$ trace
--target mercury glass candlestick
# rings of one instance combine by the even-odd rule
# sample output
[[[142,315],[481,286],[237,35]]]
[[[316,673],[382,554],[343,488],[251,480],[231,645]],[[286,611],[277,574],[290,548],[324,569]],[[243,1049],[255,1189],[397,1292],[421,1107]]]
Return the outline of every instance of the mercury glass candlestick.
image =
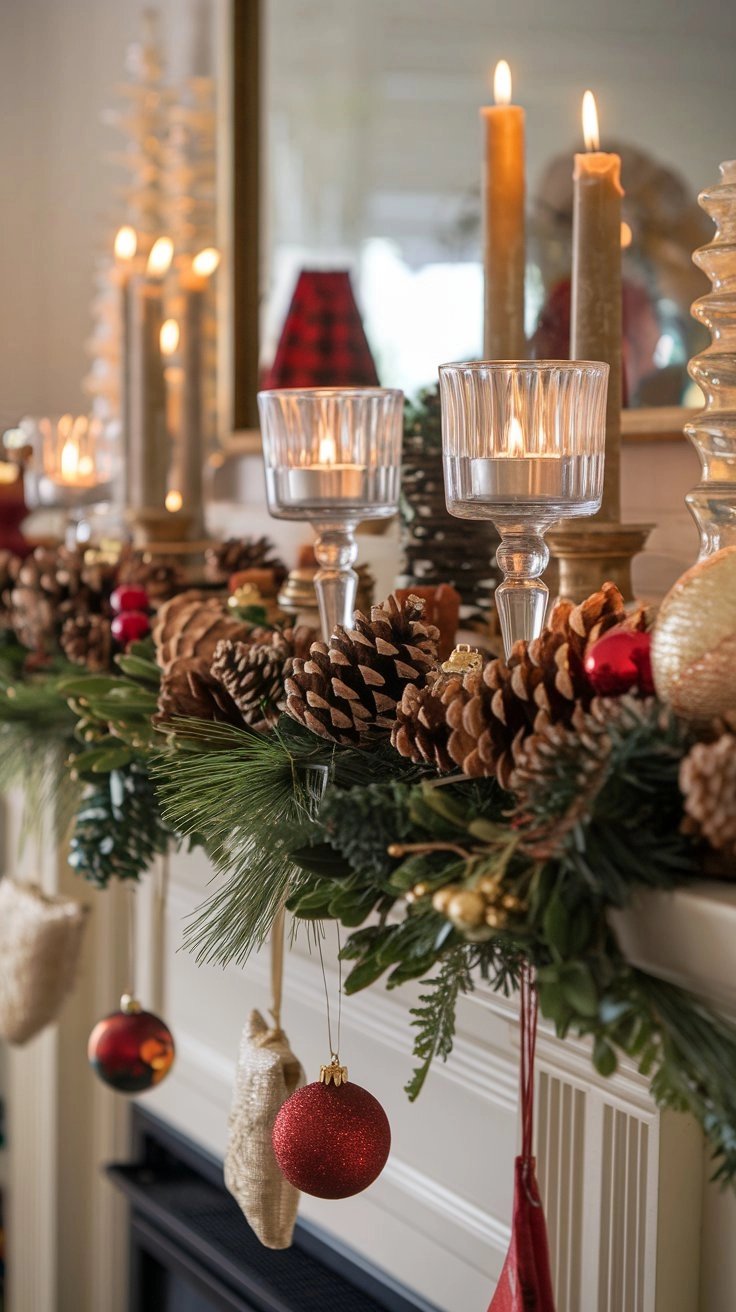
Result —
[[[536,361],[478,362],[439,366],[446,501],[449,512],[461,518],[492,520],[502,537],[496,555],[505,578],[494,593],[507,655],[518,638],[530,640],[541,632],[549,594],[541,576],[550,558],[543,534],[558,519],[594,514],[600,508],[603,484],[607,363],[583,361]]]
[[[351,628],[359,577],[352,567],[357,557],[356,528],[361,521],[391,517],[397,511],[400,474],[403,403],[402,391],[375,387],[278,389],[260,392],[258,399],[262,435],[269,511],[274,517],[310,521],[316,534],[315,553],[319,566],[315,581],[324,636],[328,640],[337,624]]]

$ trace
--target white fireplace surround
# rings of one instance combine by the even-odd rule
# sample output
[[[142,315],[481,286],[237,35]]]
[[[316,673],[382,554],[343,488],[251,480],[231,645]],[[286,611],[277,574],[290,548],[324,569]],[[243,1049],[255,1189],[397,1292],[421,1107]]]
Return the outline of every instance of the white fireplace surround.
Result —
[[[460,1004],[456,1047],[446,1066],[438,1063],[417,1103],[410,1105],[401,1089],[411,1069],[409,1016],[417,988],[386,992],[380,984],[345,1002],[341,1053],[353,1079],[380,1097],[392,1123],[393,1149],[386,1170],[370,1191],[339,1204],[304,1198],[301,1211],[447,1312],[484,1312],[508,1242],[516,1145],[517,1007],[482,988]],[[736,1198],[708,1185],[709,1165],[695,1124],[673,1113],[660,1117],[636,1071],[625,1069],[609,1082],[595,1076],[584,1043],[560,1043],[543,1027],[538,1056],[538,1153],[560,1312],[732,1312],[736,1304]],[[73,891],[93,905],[79,986],[65,1005],[59,1025],[8,1056],[8,1255],[11,1312],[125,1312],[125,1204],[99,1172],[101,1162],[126,1158],[127,1100],[101,1087],[85,1066],[86,1036],[97,1018],[114,1008],[125,981],[125,889],[98,894],[79,885],[53,847],[26,848],[25,865],[51,890]],[[160,1088],[144,1096],[146,1106],[209,1150],[223,1154],[240,1031],[251,1006],[268,1007],[268,962],[256,956],[245,970],[201,967],[181,947],[183,921],[205,898],[212,872],[201,854],[177,854],[169,860],[169,897],[163,917],[156,873],[141,885],[138,944],[139,988],[144,1003],[167,1017],[179,1050],[173,1073]],[[632,961],[697,991],[736,1017],[736,885],[707,885],[644,898],[615,926]],[[683,442],[628,446],[622,454],[625,516],[659,523],[647,554],[636,563],[638,595],[658,596],[691,561],[697,540],[683,504],[684,493],[697,479],[697,461]],[[284,1026],[311,1079],[328,1055],[322,981],[301,935],[286,964]],[[254,460],[234,494],[246,502],[222,512],[221,525],[230,532],[273,532],[259,499],[246,503],[261,476]],[[14,870],[21,799],[13,797],[3,805],[2,868]],[[396,567],[396,546],[390,539],[368,539],[363,545],[385,590]],[[302,535],[284,540],[285,554]]]
[[[391,993],[378,986],[344,1002],[341,1053],[354,1079],[379,1096],[392,1122],[393,1148],[386,1170],[369,1192],[337,1204],[303,1197],[302,1212],[446,1312],[479,1312],[486,1307],[508,1244],[516,1118],[517,1048],[516,1006],[483,987],[460,1004],[456,1047],[448,1063],[436,1065],[418,1102],[410,1106],[401,1088],[411,1068],[408,1010],[418,990],[406,987]],[[610,1082],[594,1075],[585,1043],[558,1041],[543,1027],[538,1048],[537,1149],[560,1312],[732,1312],[736,1296],[735,1201],[707,1185],[708,1167],[698,1129],[686,1117],[659,1114],[634,1069],[624,1069]],[[66,1005],[60,1025],[9,1056],[9,1271],[11,1312],[124,1312],[125,1304],[125,1207],[99,1172],[101,1162],[125,1157],[126,1100],[102,1088],[84,1066],[84,1039],[94,1019],[116,1005],[125,959],[124,889],[97,896],[80,987]],[[239,1035],[249,1008],[269,1006],[267,955],[254,956],[246,969],[200,966],[181,947],[182,923],[201,902],[212,872],[200,853],[174,855],[168,862],[168,899],[162,923],[158,901],[161,869],[142,887],[139,899],[139,990],[144,1002],[167,1017],[177,1040],[177,1062],[167,1082],[144,1097],[147,1108],[218,1156],[224,1152]],[[670,979],[695,984],[726,1008],[735,1001],[731,947],[736,918],[736,886],[711,886],[649,897],[618,926],[634,958]],[[284,1024],[310,1079],[328,1055],[322,977],[302,935],[287,959]],[[48,888],[70,886],[70,877],[53,849],[27,853]],[[18,822],[19,799],[6,809],[11,841]],[[337,990],[327,938],[328,982]]]

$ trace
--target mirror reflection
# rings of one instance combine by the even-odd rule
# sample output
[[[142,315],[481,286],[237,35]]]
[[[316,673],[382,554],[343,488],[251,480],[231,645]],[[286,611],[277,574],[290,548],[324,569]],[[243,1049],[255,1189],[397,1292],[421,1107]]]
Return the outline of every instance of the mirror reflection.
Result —
[[[532,355],[566,356],[569,342],[569,290],[573,152],[583,148],[579,106],[586,86],[594,89],[601,116],[601,147],[622,155],[626,394],[630,406],[675,405],[689,401],[686,361],[704,342],[689,305],[708,285],[691,261],[693,249],[711,239],[712,225],[697,205],[697,192],[716,178],[718,163],[733,151],[729,124],[736,108],[728,39],[736,23],[711,0],[696,15],[628,0],[616,7],[571,0],[550,7],[526,0],[498,13],[486,1],[394,0],[269,0],[265,7],[264,104],[266,183],[261,360],[271,365],[296,279],[304,268],[349,269],[381,382],[414,391],[435,380],[438,361],[482,355],[481,150],[480,107],[490,102],[493,65],[502,56],[512,65],[514,101],[526,109],[527,173],[527,264],[525,326]]]

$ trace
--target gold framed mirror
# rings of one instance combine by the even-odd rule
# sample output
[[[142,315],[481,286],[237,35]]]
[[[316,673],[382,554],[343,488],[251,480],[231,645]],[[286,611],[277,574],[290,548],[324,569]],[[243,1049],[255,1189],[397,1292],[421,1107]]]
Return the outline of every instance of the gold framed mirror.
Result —
[[[453,181],[455,232],[471,229],[476,222],[473,193],[481,157],[472,138],[479,104],[489,97],[482,84],[492,55],[508,52],[524,72],[519,97],[535,115],[534,132],[539,129],[539,110],[552,82],[557,115],[567,114],[544,140],[575,145],[578,79],[601,74],[609,53],[600,52],[592,74],[588,68],[600,25],[594,13],[583,26],[579,50],[564,37],[576,14],[557,21],[551,47],[562,56],[554,77],[549,74],[551,52],[536,29],[523,47],[519,35],[525,15],[506,16],[500,30],[491,31],[479,52],[477,23],[487,12],[480,0],[466,0],[451,12],[438,0],[421,0],[421,23],[386,0],[368,6],[358,1],[232,0],[233,297],[232,432],[225,445],[232,453],[258,450],[255,398],[258,376],[258,354],[274,288],[274,252],[280,239],[271,229],[274,201],[262,193],[262,178],[274,189],[273,121],[288,112],[274,97],[274,86],[282,82],[303,118],[301,142],[324,124],[328,135],[343,118],[346,104],[355,123],[373,113],[381,97],[394,106],[434,98],[451,121],[462,75],[469,85],[463,106],[465,188]],[[693,160],[697,158],[701,186],[716,176],[718,160],[726,145],[713,140],[702,146],[708,130],[701,123],[683,143],[689,174],[674,202],[671,179],[677,176],[678,128],[676,120],[642,133],[656,167],[629,186],[640,195],[653,189],[664,204],[681,206],[674,263],[683,289],[674,313],[682,338],[676,343],[679,374],[697,347],[689,335],[689,305],[699,288],[689,260],[694,246],[709,238],[709,221],[697,210]],[[670,404],[638,406],[625,412],[622,430],[626,441],[672,440],[680,437],[689,411],[671,403],[672,393],[656,388]],[[622,81],[635,79],[652,35],[642,31],[640,10],[628,0],[613,44],[629,54],[617,67]],[[404,149],[410,170],[414,170],[403,110],[397,119],[392,166],[395,175]],[[680,56],[669,46],[646,94],[654,101]],[[602,100],[612,118],[625,99],[610,72]],[[286,17],[311,23],[311,42],[300,47],[298,33],[284,40]],[[435,159],[449,151],[447,139],[432,141],[432,130],[421,124]],[[312,56],[321,47],[339,71],[319,70]],[[713,43],[706,32],[696,55],[701,63],[714,55]],[[326,164],[337,176],[345,156],[323,149]],[[445,59],[432,63],[428,51],[439,42],[445,41]],[[541,192],[542,161],[535,156],[536,192]],[[661,229],[661,246],[672,252],[671,232]],[[355,75],[357,56],[368,62],[365,76]],[[547,67],[545,91],[535,85],[541,69]],[[666,313],[672,313],[673,296],[665,285]],[[668,158],[657,157],[666,139],[672,143]],[[395,52],[404,41],[404,64],[400,69]],[[344,17],[350,40],[335,30]],[[369,158],[364,141],[360,162],[364,172]],[[363,129],[367,139],[377,134],[374,125]],[[319,257],[320,243],[311,242],[311,250]],[[414,52],[407,68],[406,52]]]

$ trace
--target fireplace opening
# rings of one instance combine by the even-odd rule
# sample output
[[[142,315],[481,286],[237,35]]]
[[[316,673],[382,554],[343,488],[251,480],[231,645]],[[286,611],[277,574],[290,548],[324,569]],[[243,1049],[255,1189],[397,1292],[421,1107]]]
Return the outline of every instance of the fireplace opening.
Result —
[[[338,1307],[348,1312],[434,1312],[438,1310],[311,1223],[298,1220],[291,1249],[277,1251],[264,1248],[249,1227],[238,1206],[223,1185],[222,1163],[138,1105],[132,1108],[133,1163],[109,1165],[107,1174],[129,1199],[129,1312],[319,1312]]]

